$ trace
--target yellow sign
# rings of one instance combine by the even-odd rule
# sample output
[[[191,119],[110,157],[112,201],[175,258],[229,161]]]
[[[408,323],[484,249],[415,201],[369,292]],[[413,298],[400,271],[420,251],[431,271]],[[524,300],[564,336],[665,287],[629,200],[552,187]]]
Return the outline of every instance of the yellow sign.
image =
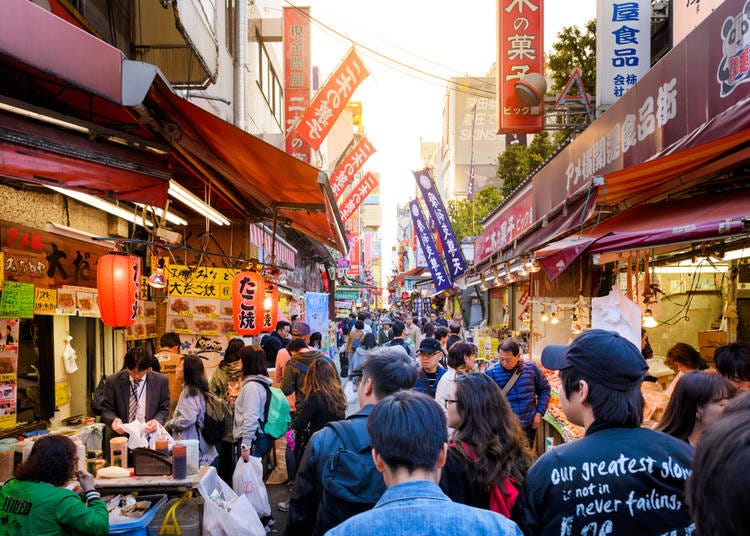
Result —
[[[2,290],[2,286],[4,278],[4,265],[5,267],[4,253],[0,251],[0,290]]]
[[[232,282],[235,274],[239,271],[222,268],[201,268],[192,269],[184,265],[169,265],[166,269],[168,276],[168,296],[174,297],[212,298],[219,299],[231,299]]]
[[[40,288],[36,287],[35,289],[34,306],[34,315],[55,315],[57,306],[57,289]]]
[[[58,407],[70,403],[70,384],[68,380],[64,380],[66,381],[55,383],[55,403]]]

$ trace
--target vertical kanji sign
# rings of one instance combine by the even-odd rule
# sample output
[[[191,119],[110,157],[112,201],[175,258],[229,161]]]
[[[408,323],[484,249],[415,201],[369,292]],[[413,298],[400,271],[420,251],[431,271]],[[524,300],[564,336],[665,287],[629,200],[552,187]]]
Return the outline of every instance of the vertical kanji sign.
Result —
[[[352,183],[357,172],[358,173],[366,161],[376,151],[366,137],[363,137],[341,163],[334,172],[330,180],[331,185],[334,195],[337,199],[341,196],[347,186]]]
[[[373,173],[368,172],[357,184],[350,194],[340,205],[339,209],[342,221],[348,220],[351,216],[360,206],[371,192],[379,186],[379,180]]]
[[[498,104],[497,108],[498,120],[498,133],[504,134],[513,133],[533,133],[542,131],[544,127],[543,105],[533,106],[526,106],[516,97],[514,86],[526,75],[532,73],[544,74],[543,21],[543,0],[498,0],[497,6],[498,26],[498,61],[497,78]]]
[[[347,104],[358,86],[370,74],[353,48],[352,48],[343,61],[314,97],[313,101],[304,113],[297,127],[297,132],[302,139],[308,142],[313,149],[318,150],[323,141]]]
[[[299,136],[296,128],[302,115],[310,103],[311,85],[311,62],[310,49],[311,43],[309,7],[284,7],[283,15],[284,33],[283,37],[284,49],[284,84],[285,152],[309,164],[311,160],[311,146]]]
[[[437,250],[433,237],[421,211],[419,204],[415,199],[410,202],[410,209],[413,225],[417,238],[426,258],[427,265],[430,270],[435,288],[438,292],[448,289],[452,286],[452,281],[446,272],[441,258]]]

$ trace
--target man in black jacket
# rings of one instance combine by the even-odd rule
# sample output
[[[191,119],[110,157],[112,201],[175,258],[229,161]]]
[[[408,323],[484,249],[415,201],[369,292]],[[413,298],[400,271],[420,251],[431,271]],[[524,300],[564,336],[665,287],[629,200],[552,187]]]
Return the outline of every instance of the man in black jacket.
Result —
[[[269,368],[275,367],[276,357],[279,350],[286,347],[290,341],[288,338],[290,330],[290,323],[285,321],[278,321],[276,329],[267,336],[263,337],[261,341],[261,346],[264,350],[266,354],[266,360]]]
[[[327,426],[313,435],[306,448],[297,473],[290,501],[289,520],[284,533],[289,536],[308,535],[321,535],[350,517],[373,507],[386,488],[381,475],[377,470],[371,456],[371,447],[366,427],[367,419],[374,405],[386,397],[398,391],[411,389],[417,379],[415,370],[401,350],[386,347],[373,350],[365,362],[362,375],[358,382],[358,394],[361,410],[343,421]],[[335,464],[330,458],[341,455],[341,450],[347,450],[346,459],[340,458]],[[354,465],[358,469],[353,478],[351,470]],[[336,470],[339,465],[350,471]]]
[[[695,532],[685,502],[684,488],[692,463],[692,449],[688,443],[662,433],[641,427],[644,401],[639,389],[648,368],[639,348],[615,332],[593,329],[578,336],[570,346],[550,345],[542,351],[542,363],[548,369],[559,370],[562,387],[559,394],[562,407],[569,421],[587,429],[584,438],[554,448],[539,458],[529,471],[512,515],[526,535],[561,536],[615,534],[688,536]]]

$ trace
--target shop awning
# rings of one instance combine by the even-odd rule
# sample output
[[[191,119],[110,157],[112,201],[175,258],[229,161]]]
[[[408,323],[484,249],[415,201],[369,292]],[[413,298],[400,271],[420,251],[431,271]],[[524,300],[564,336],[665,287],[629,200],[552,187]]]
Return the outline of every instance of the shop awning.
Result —
[[[587,229],[584,233],[555,242],[536,252],[537,258],[550,279],[556,279],[579,255],[649,248],[666,245],[673,245],[715,239],[748,232],[745,221],[750,217],[750,191],[743,191],[642,205],[612,218],[599,225]]]

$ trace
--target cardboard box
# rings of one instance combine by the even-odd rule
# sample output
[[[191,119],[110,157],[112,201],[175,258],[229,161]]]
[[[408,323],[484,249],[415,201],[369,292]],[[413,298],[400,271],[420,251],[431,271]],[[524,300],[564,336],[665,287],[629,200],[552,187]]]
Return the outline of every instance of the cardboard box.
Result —
[[[717,347],[709,346],[701,346],[700,349],[700,354],[702,358],[708,361],[709,365],[712,365],[714,361],[714,353]]]
[[[727,344],[728,338],[726,331],[714,330],[708,331],[699,331],[698,334],[699,347],[718,347]]]

